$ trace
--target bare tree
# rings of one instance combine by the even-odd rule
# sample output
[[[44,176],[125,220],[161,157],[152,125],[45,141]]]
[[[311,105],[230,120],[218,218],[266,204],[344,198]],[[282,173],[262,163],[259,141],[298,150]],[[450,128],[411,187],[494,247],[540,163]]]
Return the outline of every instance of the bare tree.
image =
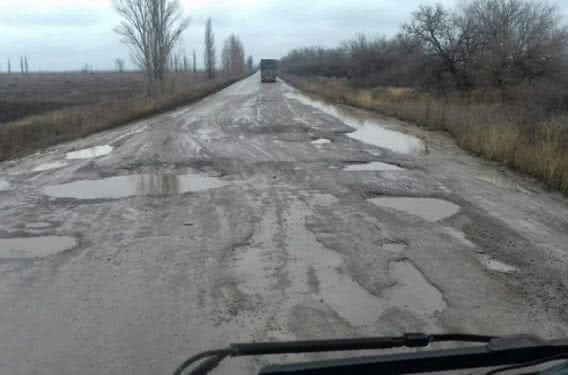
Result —
[[[190,19],[183,15],[182,9],[177,0],[114,0],[114,7],[122,18],[122,23],[114,29],[122,38],[122,42],[131,48],[133,61],[146,72],[148,84],[148,94],[152,95],[163,91],[164,85],[163,80],[168,67],[173,49],[189,25]]]
[[[29,74],[29,66],[27,56],[25,56],[24,59],[24,66],[25,74]]]
[[[434,6],[421,6],[413,15],[412,21],[403,27],[404,31],[410,36],[419,42],[426,54],[438,58],[445,68],[451,75],[455,82],[465,83],[460,65],[463,61],[464,56],[464,46],[471,40],[470,36],[473,29],[469,18],[459,18],[454,16],[441,5],[438,4]]]
[[[512,0],[476,0],[470,5],[469,12],[477,27],[483,48],[479,50],[480,60],[480,66],[483,74],[491,83],[502,90],[519,80],[531,80],[548,75],[555,67],[557,63],[566,54],[568,39],[568,29],[560,25],[560,18],[558,9],[544,1]]]
[[[205,42],[204,63],[207,74],[209,79],[215,78],[216,68],[216,58],[215,41],[215,37],[212,28],[212,22],[211,18],[208,18],[206,23],[205,38]]]
[[[253,72],[254,68],[254,64],[253,57],[251,56],[249,56],[247,60],[247,66],[248,72]]]
[[[25,74],[25,70],[24,59],[23,57],[20,57],[20,66],[21,74]]]
[[[115,59],[115,64],[116,68],[119,73],[124,73],[125,69],[125,63],[124,59],[120,58],[116,58],[118,59]]]
[[[230,75],[239,75],[245,73],[245,54],[243,45],[238,36],[232,33],[225,41],[222,53],[222,58],[223,68],[226,73]]]
[[[196,59],[196,52],[194,48],[193,53],[193,73],[196,73],[197,72]]]
[[[7,70],[8,74],[11,74],[11,61],[12,60],[8,59],[7,64]]]

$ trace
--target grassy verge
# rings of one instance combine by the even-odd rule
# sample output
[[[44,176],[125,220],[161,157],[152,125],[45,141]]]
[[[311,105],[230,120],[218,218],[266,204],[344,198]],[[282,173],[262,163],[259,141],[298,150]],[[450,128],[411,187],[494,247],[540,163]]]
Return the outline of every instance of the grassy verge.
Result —
[[[558,117],[541,120],[535,119],[528,109],[480,102],[472,98],[454,97],[440,98],[406,89],[377,88],[373,89],[358,89],[351,87],[347,81],[327,78],[303,78],[285,75],[284,79],[301,90],[319,95],[329,100],[379,112],[432,129],[448,131],[456,140],[459,146],[478,156],[495,161],[539,179],[551,188],[568,194],[568,117]]]
[[[93,133],[122,125],[189,104],[218,91],[232,84],[242,78],[227,79],[197,83],[186,90],[181,90],[173,94],[153,98],[143,97],[105,99],[96,104],[59,110],[27,118],[0,126],[0,161],[9,159],[27,154],[42,148],[48,147],[61,142],[83,137]]]

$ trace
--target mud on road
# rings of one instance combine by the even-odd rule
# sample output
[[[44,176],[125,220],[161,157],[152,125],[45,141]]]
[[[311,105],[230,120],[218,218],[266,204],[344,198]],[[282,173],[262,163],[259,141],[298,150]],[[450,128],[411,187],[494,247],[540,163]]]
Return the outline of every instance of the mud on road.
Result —
[[[563,197],[543,191],[537,184],[463,153],[448,137],[362,111],[333,106],[303,94],[281,82],[262,85],[257,74],[187,108],[59,146],[36,155],[0,164],[0,373],[15,374],[169,374],[188,354],[233,342],[396,334],[407,331],[456,331],[495,334],[527,332],[555,338],[568,333],[568,255],[568,203]],[[218,373],[251,373],[266,361],[283,360],[283,356],[260,360],[233,360]]]

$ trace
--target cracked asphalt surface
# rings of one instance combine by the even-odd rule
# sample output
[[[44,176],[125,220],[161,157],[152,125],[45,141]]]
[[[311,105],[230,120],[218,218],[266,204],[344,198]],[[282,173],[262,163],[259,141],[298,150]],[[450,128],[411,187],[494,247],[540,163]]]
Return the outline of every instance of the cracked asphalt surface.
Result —
[[[0,374],[168,374],[190,354],[234,342],[399,334],[412,331],[502,334],[529,332],[552,338],[568,335],[568,202],[563,196],[543,190],[538,184],[462,152],[445,134],[427,132],[414,126],[358,110],[332,106],[305,95],[282,82],[262,85],[257,74],[186,108],[82,139],[21,159],[0,163]],[[219,374],[252,373],[265,363],[299,358],[278,356],[269,358],[231,360],[218,369]],[[353,126],[366,126],[368,131],[349,136]],[[428,200],[387,200],[400,197],[432,198]],[[80,150],[98,146],[95,153]],[[367,133],[377,139],[366,143]],[[320,354],[304,358],[327,358]]]

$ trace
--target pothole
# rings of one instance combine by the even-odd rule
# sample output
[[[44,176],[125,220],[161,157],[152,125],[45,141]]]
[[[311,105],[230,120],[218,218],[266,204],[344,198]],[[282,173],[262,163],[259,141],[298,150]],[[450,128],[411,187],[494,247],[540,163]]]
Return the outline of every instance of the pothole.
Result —
[[[32,172],[39,172],[51,170],[60,168],[64,167],[68,164],[67,163],[63,161],[60,161],[56,162],[40,164],[32,170]]]
[[[382,248],[392,253],[399,254],[403,253],[407,248],[408,246],[404,243],[386,243],[382,245]]]
[[[193,174],[185,175],[149,175],[133,175],[112,177],[96,180],[82,180],[65,184],[48,186],[43,189],[43,194],[56,198],[67,198],[84,200],[101,199],[116,199],[134,196],[169,195],[183,194],[190,192],[199,192],[222,187],[228,184],[219,178],[202,176]]]
[[[8,190],[10,186],[10,185],[6,179],[4,179],[0,178],[0,191]]]
[[[331,143],[331,140],[326,138],[319,138],[310,142],[315,145],[320,145],[327,144]]]
[[[492,271],[500,272],[505,273],[511,273],[519,270],[515,267],[494,259],[486,254],[479,255],[481,263],[488,269]]]
[[[480,248],[472,242],[466,238],[465,233],[450,227],[446,227],[447,231],[452,237],[457,239],[465,245],[473,249],[474,249],[477,258],[482,265],[488,270],[493,271],[505,273],[510,273],[519,270],[515,267],[499,261],[493,258],[487,254]]]
[[[404,169],[392,164],[389,164],[381,162],[375,161],[376,162],[363,163],[353,164],[349,165],[344,168],[345,171],[399,171]]]
[[[51,223],[43,222],[39,222],[35,223],[27,223],[25,226],[26,229],[31,229],[33,230],[50,228],[52,225]]]
[[[396,131],[385,128],[376,117],[371,114],[340,107],[318,100],[312,98],[297,92],[290,92],[285,94],[286,98],[295,99],[301,103],[315,108],[323,112],[336,118],[345,124],[355,129],[355,131],[345,134],[349,137],[365,143],[394,151],[394,152],[412,154],[423,153],[426,149],[424,142],[418,138]]]
[[[389,263],[389,275],[397,282],[396,286],[385,291],[385,295],[392,306],[411,312],[413,315],[421,317],[426,320],[431,317],[436,313],[445,310],[447,305],[443,298],[442,293],[428,281],[418,269],[410,261],[404,260]]]
[[[430,198],[393,197],[378,197],[376,198],[367,199],[372,203],[383,208],[387,208],[417,216],[431,222],[436,222],[454,215],[458,213],[460,209],[460,206],[445,200]]]
[[[261,293],[267,291],[270,287],[270,271],[266,269],[265,258],[268,259],[270,255],[262,252],[262,250],[257,248],[249,248],[238,254],[236,271],[240,288],[246,293],[251,294]]]
[[[40,258],[56,254],[73,248],[77,246],[77,241],[74,237],[60,236],[40,236],[38,237],[12,238],[4,239],[0,239],[0,259],[21,259]]]
[[[77,159],[87,159],[94,158],[106,155],[112,153],[113,147],[109,145],[103,145],[101,146],[97,146],[67,153],[65,158],[70,160]]]

